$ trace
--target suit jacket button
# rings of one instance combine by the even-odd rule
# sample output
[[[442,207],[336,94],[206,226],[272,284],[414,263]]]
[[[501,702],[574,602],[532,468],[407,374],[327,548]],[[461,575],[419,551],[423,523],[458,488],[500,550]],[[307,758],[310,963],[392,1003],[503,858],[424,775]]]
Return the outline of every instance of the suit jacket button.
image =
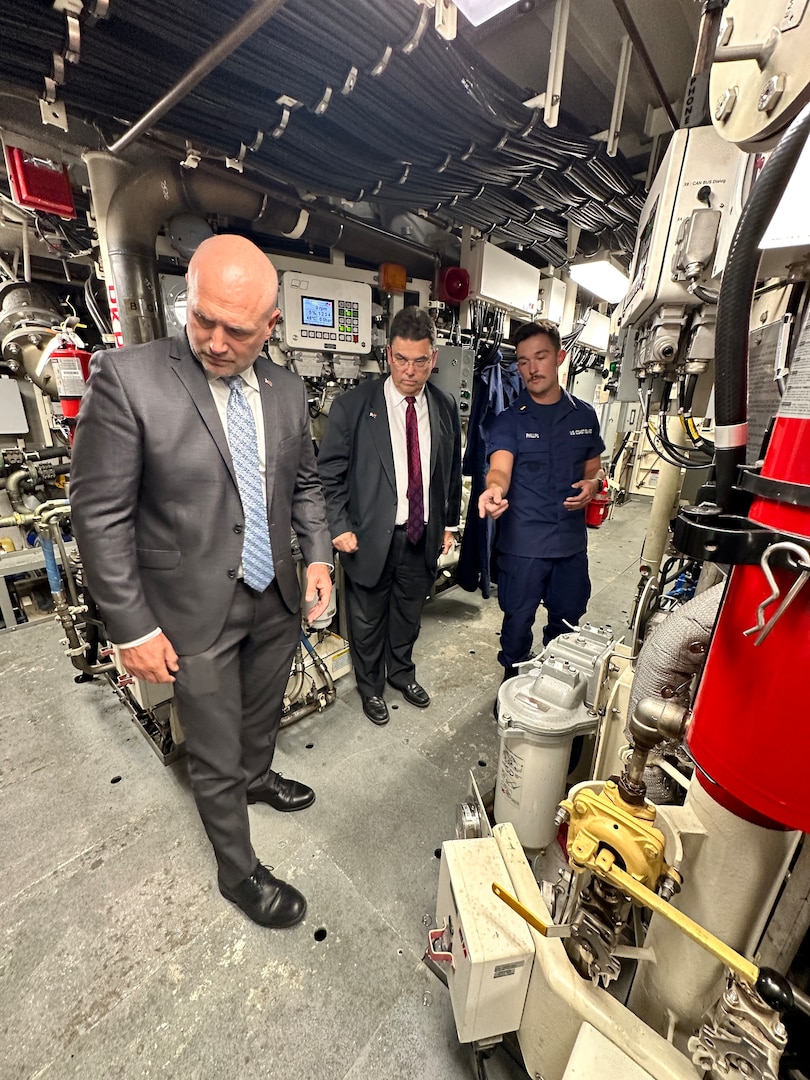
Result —
[[[243,530],[243,529],[242,525],[237,523],[233,527],[233,532],[237,534],[241,534]]]
[[[236,577],[237,573],[238,572],[234,569],[232,568],[227,571],[227,574],[230,579],[234,579]]]

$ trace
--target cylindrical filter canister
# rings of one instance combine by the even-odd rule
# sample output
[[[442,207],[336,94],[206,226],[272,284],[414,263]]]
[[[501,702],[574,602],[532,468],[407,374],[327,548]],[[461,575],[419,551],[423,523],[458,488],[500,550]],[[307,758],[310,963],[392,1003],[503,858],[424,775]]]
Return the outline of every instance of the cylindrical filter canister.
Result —
[[[595,720],[588,715],[584,702],[586,679],[568,664],[545,663],[541,669],[534,668],[503,683],[498,694],[498,729],[500,744],[494,806],[494,816],[497,823],[511,822],[522,845],[528,849],[543,849],[553,841],[557,833],[555,818],[558,805],[564,795],[573,740],[576,735],[593,730]]]

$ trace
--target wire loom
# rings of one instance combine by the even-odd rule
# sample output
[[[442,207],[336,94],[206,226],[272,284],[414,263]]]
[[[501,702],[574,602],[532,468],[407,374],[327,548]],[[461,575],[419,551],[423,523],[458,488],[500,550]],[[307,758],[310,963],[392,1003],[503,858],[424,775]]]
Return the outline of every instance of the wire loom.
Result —
[[[339,6],[331,0],[291,0],[159,123],[158,131],[302,189],[354,202],[367,201],[427,212],[452,225],[467,224],[499,243],[533,250],[538,257],[559,266],[566,262],[567,222],[605,237],[614,249],[632,249],[644,191],[602,146],[562,128],[545,129],[540,114],[522,106],[526,94],[488,65],[459,37],[451,46],[437,36],[414,0],[355,0]],[[84,0],[78,61],[68,65],[60,96],[70,113],[100,121],[112,140],[144,112],[249,8],[245,0],[211,0],[202,9],[197,0],[110,0],[106,18],[92,18],[93,0]],[[65,44],[65,16],[44,4],[20,14],[20,4],[0,9],[0,62],[6,81],[40,92]]]

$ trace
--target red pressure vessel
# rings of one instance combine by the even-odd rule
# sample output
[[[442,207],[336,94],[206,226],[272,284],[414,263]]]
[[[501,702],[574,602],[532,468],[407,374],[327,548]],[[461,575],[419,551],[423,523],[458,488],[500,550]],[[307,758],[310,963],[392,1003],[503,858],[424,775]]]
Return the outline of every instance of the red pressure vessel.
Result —
[[[597,528],[601,526],[607,518],[612,502],[607,485],[607,481],[603,481],[598,492],[588,504],[585,509],[585,516],[586,526],[593,528]]]
[[[810,581],[797,595],[760,646],[755,644],[758,634],[744,636],[744,631],[756,625],[758,607],[772,592],[759,565],[734,567],[713,635],[687,735],[687,743],[697,764],[700,783],[721,803],[743,817],[810,832],[810,788],[806,768],[810,758],[810,723],[806,677],[810,669]],[[762,469],[762,476],[810,486],[810,348],[803,357],[799,348]],[[796,506],[771,498],[756,497],[749,513],[750,519],[801,539],[810,537],[810,506]],[[797,573],[771,566],[781,596],[764,610],[766,623],[796,580]]]
[[[91,353],[69,343],[64,343],[50,354],[50,361],[53,367],[62,411],[70,429],[70,441],[72,444],[75,424],[82,398],[85,392],[90,369]]]

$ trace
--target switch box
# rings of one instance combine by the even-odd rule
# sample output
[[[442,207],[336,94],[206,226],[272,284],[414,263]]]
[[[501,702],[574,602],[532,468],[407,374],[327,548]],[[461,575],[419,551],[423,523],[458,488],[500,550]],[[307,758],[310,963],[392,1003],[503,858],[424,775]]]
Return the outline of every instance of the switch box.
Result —
[[[433,946],[452,955],[453,963],[447,966],[448,984],[459,1041],[463,1043],[484,1039],[517,1030],[520,1025],[534,956],[534,945],[527,923],[492,892],[493,881],[511,891],[511,880],[494,836],[472,839],[447,841],[443,843],[437,902],[436,927],[445,929],[442,938]]]

